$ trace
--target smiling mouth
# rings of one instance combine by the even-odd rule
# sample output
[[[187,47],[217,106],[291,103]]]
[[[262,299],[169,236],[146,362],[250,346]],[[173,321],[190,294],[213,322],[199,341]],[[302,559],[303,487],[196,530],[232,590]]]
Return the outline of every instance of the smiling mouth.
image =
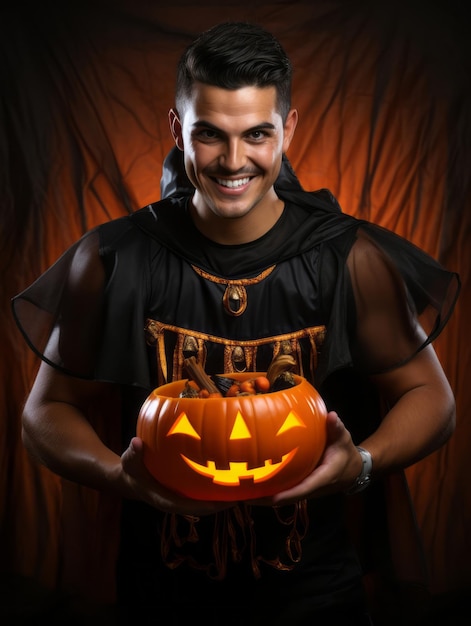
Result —
[[[269,479],[277,473],[286,465],[290,462],[296,453],[298,448],[295,448],[283,456],[280,462],[274,463],[270,460],[266,460],[263,466],[248,469],[247,462],[229,462],[229,469],[218,469],[213,461],[208,461],[206,465],[202,465],[190,459],[182,454],[183,459],[194,471],[205,476],[212,478],[213,483],[228,486],[239,486],[241,479],[253,479],[254,483],[262,482]]]
[[[232,189],[236,189],[246,185],[250,182],[251,178],[249,177],[243,177],[245,178],[233,179],[229,179],[215,178],[216,182],[220,185],[227,188]]]

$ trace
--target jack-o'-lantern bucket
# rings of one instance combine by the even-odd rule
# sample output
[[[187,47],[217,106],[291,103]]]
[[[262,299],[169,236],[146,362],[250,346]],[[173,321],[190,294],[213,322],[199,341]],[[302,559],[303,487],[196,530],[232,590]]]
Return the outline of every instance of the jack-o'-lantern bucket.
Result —
[[[326,407],[318,391],[302,376],[293,375],[295,385],[283,390],[232,397],[179,397],[188,380],[171,382],[155,389],[142,405],[137,421],[137,435],[144,441],[144,462],[151,474],[164,486],[184,496],[199,500],[240,501],[269,496],[293,486],[307,476],[318,464],[326,444]],[[230,374],[234,380],[241,381],[264,375],[260,373],[247,372]]]

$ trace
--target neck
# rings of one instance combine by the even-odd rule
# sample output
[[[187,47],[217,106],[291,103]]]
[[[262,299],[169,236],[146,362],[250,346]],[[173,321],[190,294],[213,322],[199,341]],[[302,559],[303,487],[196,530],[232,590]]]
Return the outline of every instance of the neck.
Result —
[[[251,242],[263,236],[274,226],[283,213],[285,203],[274,194],[274,198],[265,198],[263,202],[259,203],[244,215],[231,217],[221,216],[216,214],[204,205],[203,207],[199,206],[198,199],[194,197],[190,205],[190,213],[197,229],[210,240],[223,245],[237,245]]]

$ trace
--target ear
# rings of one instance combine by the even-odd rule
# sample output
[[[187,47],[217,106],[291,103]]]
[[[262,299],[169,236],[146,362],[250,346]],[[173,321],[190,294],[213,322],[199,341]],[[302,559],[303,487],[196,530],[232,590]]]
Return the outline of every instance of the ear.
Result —
[[[284,126],[283,147],[283,151],[285,154],[289,146],[294,135],[295,130],[297,125],[298,117],[298,113],[296,109],[291,109],[288,114]]]
[[[176,110],[172,108],[169,112],[168,116],[170,128],[172,135],[176,145],[179,150],[183,151],[184,147],[183,146],[182,127],[179,116]]]

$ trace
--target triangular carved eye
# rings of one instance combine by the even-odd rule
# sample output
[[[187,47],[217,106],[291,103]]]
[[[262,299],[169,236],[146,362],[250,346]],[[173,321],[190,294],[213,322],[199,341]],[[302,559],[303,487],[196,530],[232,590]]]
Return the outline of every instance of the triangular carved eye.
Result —
[[[178,434],[183,434],[200,440],[201,438],[191,424],[187,417],[186,413],[182,412],[176,420],[171,428],[167,434],[167,436]]]
[[[306,428],[305,424],[292,410],[290,412],[282,425],[276,434],[279,435],[293,428],[297,427],[301,427]]]
[[[246,439],[251,438],[251,434],[239,410],[238,412],[231,432],[230,438],[231,440],[236,439]]]

